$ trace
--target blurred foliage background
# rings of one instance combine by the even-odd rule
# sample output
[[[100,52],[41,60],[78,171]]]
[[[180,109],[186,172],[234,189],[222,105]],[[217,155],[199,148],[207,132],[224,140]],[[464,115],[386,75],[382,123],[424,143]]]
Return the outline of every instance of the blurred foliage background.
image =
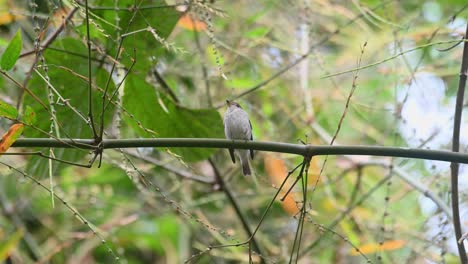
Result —
[[[465,0],[435,1],[369,1],[287,0],[240,1],[100,0],[81,0],[0,0],[0,47],[3,52],[17,31],[22,33],[22,53],[14,68],[0,77],[0,100],[17,108],[20,114],[33,112],[37,116],[35,125],[25,127],[23,137],[46,137],[93,138],[92,128],[86,118],[88,111],[88,57],[91,63],[93,117],[97,127],[103,126],[105,138],[191,137],[224,138],[222,118],[226,98],[236,99],[250,115],[255,140],[297,143],[396,146],[449,150],[463,43],[458,43],[464,34],[468,15],[468,7]],[[249,239],[243,220],[253,230],[262,223],[254,238],[259,247],[250,256],[253,262],[282,263],[459,263],[449,212],[425,196],[429,193],[450,208],[449,163],[395,158],[352,156],[314,157],[308,168],[307,181],[300,181],[290,194],[268,206],[287,174],[302,162],[302,157],[257,152],[252,164],[255,177],[242,177],[238,164],[232,164],[226,150],[202,149],[158,149],[105,150],[101,168],[84,168],[29,155],[5,155],[0,158],[0,260],[9,263],[235,263],[249,262],[249,245],[213,248],[209,246],[234,244]],[[94,155],[81,149],[39,149],[49,156],[85,165]],[[461,214],[464,231],[468,230],[468,169],[462,165],[460,177]],[[305,203],[307,210],[302,230],[298,228],[299,210]],[[0,119],[0,125],[4,132],[12,125],[12,120]],[[30,90],[37,98],[22,90],[12,79]],[[462,135],[466,135],[468,121],[462,123]],[[9,152],[39,151],[17,148]],[[464,151],[468,141],[461,137]],[[304,187],[307,191],[307,202],[303,198]],[[286,183],[286,191],[296,176]],[[86,46],[89,32],[91,49]]]

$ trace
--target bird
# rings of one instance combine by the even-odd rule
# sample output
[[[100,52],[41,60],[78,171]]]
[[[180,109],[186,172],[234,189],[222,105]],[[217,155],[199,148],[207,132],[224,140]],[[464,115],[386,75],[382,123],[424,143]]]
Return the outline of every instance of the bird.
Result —
[[[224,127],[225,135],[227,139],[238,140],[253,140],[252,130],[252,126],[248,115],[237,102],[226,100],[227,110],[224,115]],[[234,164],[236,162],[234,153],[236,153],[240,161],[242,167],[242,171],[244,176],[251,175],[251,171],[248,158],[249,158],[249,153],[252,160],[254,157],[254,153],[252,149],[241,149],[239,150],[229,149],[229,153],[231,158]]]

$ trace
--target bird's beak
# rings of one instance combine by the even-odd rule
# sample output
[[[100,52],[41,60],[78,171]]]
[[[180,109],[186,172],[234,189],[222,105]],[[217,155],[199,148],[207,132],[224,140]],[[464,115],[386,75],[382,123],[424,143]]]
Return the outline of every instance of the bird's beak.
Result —
[[[231,101],[230,100],[226,100],[226,104],[229,106],[231,103]]]

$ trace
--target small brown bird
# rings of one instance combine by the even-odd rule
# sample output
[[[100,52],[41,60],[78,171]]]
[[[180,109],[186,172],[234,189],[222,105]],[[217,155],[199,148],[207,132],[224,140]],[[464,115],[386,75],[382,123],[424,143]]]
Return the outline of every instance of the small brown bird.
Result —
[[[224,116],[224,127],[225,135],[227,139],[245,140],[253,140],[252,133],[252,126],[249,119],[248,115],[242,108],[239,104],[233,101],[226,100],[228,108]],[[239,158],[242,168],[243,173],[246,177],[246,175],[251,175],[251,171],[248,159],[249,153],[252,160],[254,156],[253,150],[240,150],[228,149],[232,160],[235,164],[235,157],[234,153],[236,153]]]

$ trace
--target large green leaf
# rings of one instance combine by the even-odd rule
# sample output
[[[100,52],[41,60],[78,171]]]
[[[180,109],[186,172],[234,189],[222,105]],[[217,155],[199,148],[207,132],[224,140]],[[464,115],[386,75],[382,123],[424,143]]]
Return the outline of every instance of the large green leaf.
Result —
[[[157,132],[159,137],[176,137],[187,138],[191,137],[198,138],[219,138],[223,137],[223,123],[219,114],[215,109],[199,109],[195,110],[182,107],[175,104],[163,94],[159,94],[159,99],[153,87],[140,78],[133,76],[129,76],[126,81],[123,102],[125,108],[135,117],[136,121],[140,121],[144,127]],[[180,155],[187,161],[196,161],[208,158],[215,150],[209,149],[180,148],[172,150],[176,153]],[[149,135],[139,128],[135,121],[127,117],[123,119],[134,128],[140,136],[147,136]]]
[[[93,134],[91,129],[83,118],[79,116],[76,112],[80,112],[86,120],[88,111],[88,82],[83,77],[88,77],[88,68],[87,59],[73,54],[87,54],[87,49],[83,43],[77,40],[67,38],[54,43],[53,47],[68,52],[62,52],[55,49],[48,50],[44,53],[45,61],[49,66],[47,74],[53,87],[74,109],[67,107],[63,101],[58,100],[58,96],[54,93],[54,100],[60,103],[52,105],[56,112],[55,116],[59,124],[60,137],[83,138],[92,138]],[[44,131],[50,131],[51,121],[51,108],[47,111],[36,101],[28,95],[25,95],[23,105],[29,105],[32,109],[24,112],[32,111],[36,113],[38,123],[35,125]],[[35,73],[32,77],[29,83],[29,87],[38,97],[43,103],[48,104],[48,98],[47,85],[41,76]],[[74,162],[81,161],[88,151],[73,149],[55,149],[55,157]],[[96,126],[99,127],[101,109],[102,107],[102,93],[93,87],[92,93],[93,115]],[[97,68],[97,63],[92,65],[92,77],[97,86],[103,88],[109,76],[107,72],[101,68]],[[37,173],[45,173],[47,168],[47,160],[35,157],[28,164],[30,169]],[[48,137],[48,135],[33,129],[26,129],[25,135],[29,137]],[[113,107],[109,107],[104,116],[105,123],[108,124],[112,117]],[[110,92],[115,89],[111,81]],[[46,73],[41,73],[44,77]]]
[[[7,71],[11,69],[15,64],[19,57],[21,51],[22,45],[21,32],[19,29],[13,38],[8,45],[2,56],[0,60],[0,65],[1,69]]]
[[[36,123],[37,119],[36,114],[32,108],[33,107],[27,106],[26,105],[25,110],[23,115],[23,119],[22,117],[24,123],[29,125],[33,125]]]
[[[135,5],[135,0],[119,0],[117,6],[126,11],[104,10],[95,10],[94,13],[101,18],[94,21],[100,24],[103,34],[99,31],[94,31],[94,37],[99,38],[106,46],[108,53],[114,57],[119,46],[117,40],[119,36],[128,33],[123,42],[121,61],[128,69],[135,59],[134,74],[138,74],[145,75],[151,67],[156,64],[157,60],[165,50],[163,46],[150,31],[144,30],[149,27],[153,28],[159,38],[166,40],[171,33],[178,21],[180,13],[176,11],[174,7],[169,7],[164,0],[141,1],[140,7],[151,6],[160,8],[149,8],[135,9],[136,15],[133,11],[128,11],[131,6]],[[96,0],[93,6],[115,6],[115,0]],[[116,30],[116,18],[118,18],[120,30]],[[80,30],[85,30],[84,25]],[[104,34],[111,36],[107,38]]]

